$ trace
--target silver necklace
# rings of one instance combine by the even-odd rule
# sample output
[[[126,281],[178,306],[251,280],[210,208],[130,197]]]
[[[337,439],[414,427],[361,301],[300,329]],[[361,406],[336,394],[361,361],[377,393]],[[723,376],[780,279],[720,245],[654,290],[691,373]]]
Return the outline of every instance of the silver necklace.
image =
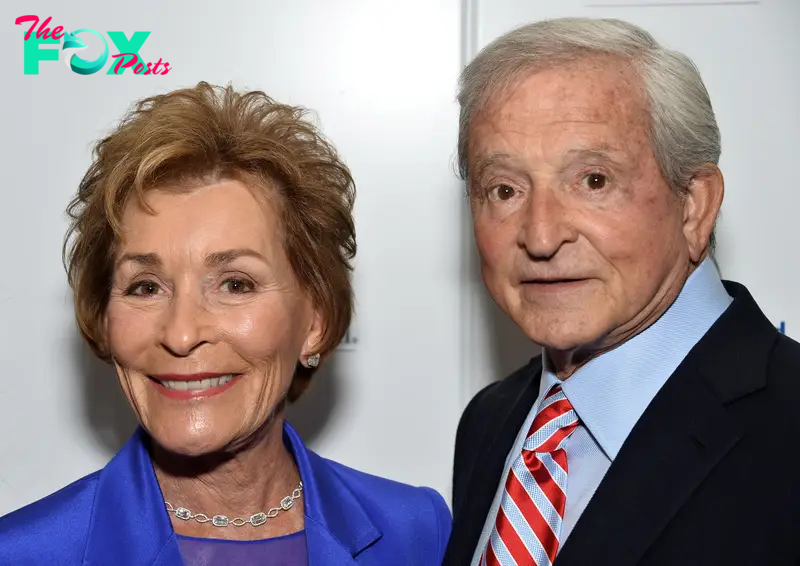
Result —
[[[210,522],[217,527],[226,527],[230,525],[239,527],[244,525],[249,524],[255,527],[262,525],[269,519],[276,517],[280,511],[287,511],[293,507],[295,501],[300,498],[303,486],[301,481],[297,488],[295,488],[291,495],[283,498],[280,502],[279,507],[272,508],[266,512],[259,512],[252,515],[249,519],[239,518],[239,517],[231,519],[224,515],[216,515],[210,517],[202,513],[195,514],[185,507],[174,508],[170,502],[165,501],[167,511],[174,514],[178,518],[185,521],[194,520],[200,523]]]

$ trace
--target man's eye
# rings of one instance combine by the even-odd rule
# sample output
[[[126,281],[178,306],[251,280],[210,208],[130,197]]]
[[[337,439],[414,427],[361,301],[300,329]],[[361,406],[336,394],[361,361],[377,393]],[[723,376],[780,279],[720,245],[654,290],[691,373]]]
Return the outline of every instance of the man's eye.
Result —
[[[508,200],[512,198],[516,195],[517,191],[512,187],[508,185],[504,184],[500,184],[493,188],[490,192],[490,196],[497,200]]]
[[[587,175],[584,179],[584,181],[587,187],[592,190],[598,190],[602,189],[606,186],[607,182],[607,177],[600,173],[592,173]]]

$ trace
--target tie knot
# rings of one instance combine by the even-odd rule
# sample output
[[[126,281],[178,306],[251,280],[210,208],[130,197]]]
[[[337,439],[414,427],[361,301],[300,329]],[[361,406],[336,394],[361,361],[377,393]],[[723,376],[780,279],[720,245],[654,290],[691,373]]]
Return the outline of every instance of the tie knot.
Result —
[[[578,425],[579,419],[574,409],[559,385],[555,385],[548,393],[542,401],[529,431],[528,436],[522,449],[539,453],[550,452],[560,449],[562,445]]]

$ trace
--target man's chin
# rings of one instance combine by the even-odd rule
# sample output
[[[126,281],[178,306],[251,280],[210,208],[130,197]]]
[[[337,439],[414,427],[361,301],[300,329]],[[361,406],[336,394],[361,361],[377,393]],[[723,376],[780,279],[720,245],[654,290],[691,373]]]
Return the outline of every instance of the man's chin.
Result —
[[[538,321],[533,325],[529,320],[520,325],[521,329],[529,339],[549,352],[566,354],[583,350],[590,348],[592,344],[599,343],[602,333],[586,327],[585,323],[579,321],[562,320]]]

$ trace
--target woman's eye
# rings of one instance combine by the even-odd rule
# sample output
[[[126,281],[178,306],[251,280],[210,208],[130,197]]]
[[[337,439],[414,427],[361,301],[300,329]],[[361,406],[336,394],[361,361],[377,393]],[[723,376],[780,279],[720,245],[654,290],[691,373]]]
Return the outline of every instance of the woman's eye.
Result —
[[[606,176],[600,173],[592,173],[585,176],[584,181],[587,187],[591,190],[598,190],[603,189],[606,185],[608,180]]]
[[[145,281],[143,282],[138,282],[131,285],[127,290],[127,295],[142,296],[148,296],[157,295],[161,288],[155,283],[151,281]]]
[[[508,200],[512,198],[516,195],[517,191],[512,187],[505,184],[501,184],[491,189],[490,194],[494,199],[504,201]]]
[[[230,293],[235,294],[240,294],[249,292],[253,290],[253,284],[249,281],[239,278],[232,278],[225,281],[222,286],[224,290]]]

